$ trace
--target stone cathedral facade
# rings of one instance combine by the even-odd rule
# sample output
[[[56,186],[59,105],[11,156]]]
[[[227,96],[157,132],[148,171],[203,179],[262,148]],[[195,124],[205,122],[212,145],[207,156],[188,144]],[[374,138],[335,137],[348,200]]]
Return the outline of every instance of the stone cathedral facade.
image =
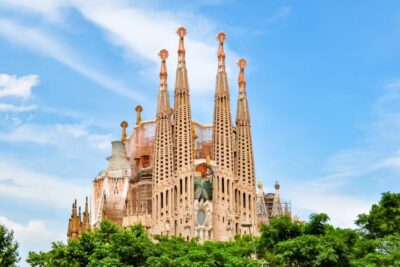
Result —
[[[127,135],[128,122],[122,121],[122,139],[112,142],[112,151],[107,168],[96,176],[93,182],[90,209],[91,226],[96,227],[105,218],[123,227],[138,223],[143,224],[151,234],[178,235],[187,239],[198,237],[201,241],[210,240],[231,240],[237,234],[250,233],[257,234],[258,216],[256,212],[256,193],[254,161],[249,108],[246,93],[245,67],[246,59],[240,59],[238,63],[238,87],[237,112],[235,122],[232,121],[230,92],[225,64],[224,42],[227,36],[222,32],[218,34],[218,50],[216,60],[216,79],[213,124],[203,124],[192,119],[189,79],[186,66],[184,38],[187,30],[182,27],[178,29],[178,58],[173,96],[169,97],[166,61],[169,53],[164,49],[160,51],[160,79],[155,120],[142,120],[141,116],[142,106],[136,106],[137,116],[131,136]],[[172,106],[169,99],[173,99]]]

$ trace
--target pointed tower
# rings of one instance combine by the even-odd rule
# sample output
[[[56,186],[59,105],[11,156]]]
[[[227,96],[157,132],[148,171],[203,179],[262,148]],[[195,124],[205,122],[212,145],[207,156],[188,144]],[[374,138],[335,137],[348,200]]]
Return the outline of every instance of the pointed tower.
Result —
[[[171,112],[168,88],[167,87],[167,75],[166,60],[168,56],[168,51],[164,49],[160,51],[159,55],[161,59],[160,82],[160,86],[158,94],[158,98],[156,120],[156,130],[154,150],[153,179],[153,200],[152,219],[154,224],[152,228],[153,234],[168,234],[170,227],[170,223],[172,219],[171,199],[170,199],[174,177],[174,165],[173,142],[171,119]]]
[[[180,172],[192,169],[193,164],[192,141],[192,123],[190,103],[188,78],[185,57],[184,37],[186,34],[186,29],[182,26],[176,31],[179,36],[178,60],[178,64],[176,72],[176,81],[174,93],[174,136],[176,152],[176,159],[175,163],[177,172]]]
[[[280,194],[280,186],[278,182],[279,181],[276,181],[275,186],[275,191],[274,195],[272,212],[271,216],[273,217],[276,216],[280,216],[284,214],[283,212],[283,208],[281,203]]]
[[[178,203],[174,208],[174,212],[178,215],[174,222],[175,229],[175,233],[189,239],[193,234],[193,227],[191,222],[194,196],[193,167],[193,147],[192,124],[189,89],[188,76],[186,68],[184,38],[186,34],[186,30],[183,26],[176,31],[179,37],[178,58],[178,64],[176,72],[176,81],[174,93],[174,134],[175,156],[175,161],[176,179],[173,194],[174,203]]]
[[[88,197],[86,197],[85,206],[84,212],[83,212],[82,229],[82,233],[86,231],[90,230],[89,212],[88,201]]]
[[[255,182],[254,161],[249,112],[248,102],[246,94],[246,82],[244,72],[245,67],[247,63],[243,58],[238,61],[239,71],[238,81],[239,89],[239,93],[237,105],[236,124],[236,156],[235,173],[238,180],[237,188],[241,193],[243,199],[241,207],[239,211],[241,215],[239,224],[246,223],[256,224],[256,214],[254,213],[255,209],[256,199]]]
[[[260,180],[258,183],[258,189],[256,199],[256,211],[257,221],[256,223],[258,227],[262,224],[264,224],[268,223],[268,215],[267,208],[265,203],[263,187],[263,184]]]
[[[71,239],[78,238],[80,233],[80,219],[77,213],[77,203],[76,198],[72,205],[72,210],[68,225],[68,228],[67,237]]]
[[[230,97],[226,71],[225,66],[224,42],[226,38],[225,33],[221,32],[217,37],[219,42],[218,55],[218,67],[216,79],[216,84],[214,104],[213,133],[212,139],[213,145],[213,158],[217,169],[216,176],[213,182],[213,197],[215,216],[213,216],[214,236],[215,240],[229,240],[234,236],[233,227],[233,216],[232,211],[234,175],[233,174],[234,167],[233,152],[233,132],[230,105]]]

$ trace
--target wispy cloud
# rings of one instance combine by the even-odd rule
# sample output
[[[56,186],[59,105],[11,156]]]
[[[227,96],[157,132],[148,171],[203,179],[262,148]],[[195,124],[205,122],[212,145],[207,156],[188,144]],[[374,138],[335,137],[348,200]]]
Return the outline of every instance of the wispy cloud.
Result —
[[[35,109],[36,109],[36,105],[26,105],[28,106],[22,105],[18,106],[16,105],[4,103],[0,103],[0,112],[26,112],[31,111]]]
[[[68,209],[70,200],[76,197],[82,198],[89,192],[87,188],[77,183],[69,182],[64,178],[51,176],[29,170],[9,159],[2,157],[0,160],[0,167],[2,171],[0,175],[0,188],[1,195],[4,197],[9,197],[22,200],[35,201],[40,203],[44,203],[48,206],[58,207]]]
[[[85,76],[105,88],[113,91],[119,94],[138,101],[143,100],[143,96],[139,93],[121,83],[116,79],[108,76],[83,63],[72,50],[63,45],[60,41],[37,28],[33,28],[24,26],[9,20],[3,20],[0,20],[0,35],[10,40],[42,54],[49,56],[57,60]]]
[[[61,12],[63,8],[69,5],[69,0],[37,0],[33,2],[29,0],[2,0],[0,3],[0,7],[5,8],[11,9],[17,12],[22,14],[31,13],[35,15],[39,15],[41,18],[52,21],[57,22],[61,20]]]
[[[178,12],[171,12],[159,10],[155,7],[151,9],[142,8],[134,4],[129,4],[125,1],[101,2],[91,0],[85,1],[77,0],[73,1],[74,5],[86,19],[93,23],[105,31],[109,40],[115,45],[123,47],[131,59],[136,60],[143,60],[154,63],[150,70],[145,70],[145,74],[152,73],[157,73],[159,62],[157,54],[163,47],[170,51],[169,65],[175,66],[177,59],[177,52],[178,38],[174,33],[179,26],[185,25],[188,30],[188,37],[185,39],[187,51],[186,55],[188,68],[190,77],[190,84],[192,92],[212,92],[214,89],[214,84],[217,62],[216,52],[218,44],[214,38],[217,32],[212,22],[203,17],[194,14],[184,15]],[[229,49],[229,41],[226,53],[230,63],[234,62],[238,57],[234,52]],[[230,64],[228,70],[231,70],[232,64]],[[172,70],[175,68],[168,68]]]
[[[274,23],[287,17],[291,14],[291,8],[287,6],[283,6],[274,14],[268,18],[267,17],[267,22],[270,23]]]
[[[349,227],[359,214],[368,211],[372,203],[378,200],[380,192],[373,196],[351,195],[348,190],[364,186],[360,182],[367,184],[374,184],[378,187],[374,173],[384,173],[385,177],[379,174],[380,180],[385,180],[383,191],[396,190],[396,185],[400,186],[397,178],[393,179],[392,177],[397,177],[400,172],[400,139],[398,135],[400,128],[400,111],[397,107],[400,101],[400,87],[395,83],[391,83],[384,86],[384,91],[373,106],[372,111],[375,119],[371,122],[363,125],[364,132],[356,146],[336,152],[326,160],[324,170],[327,174],[325,176],[305,179],[302,185],[294,184],[289,184],[287,189],[292,196],[294,206],[298,209],[308,210],[312,212],[325,212],[329,214],[334,224]]]
[[[35,124],[23,124],[6,133],[0,133],[0,141],[11,142],[27,142],[45,145],[50,145],[63,148],[69,147],[75,143],[77,145],[85,145],[94,148],[104,150],[109,149],[111,141],[111,134],[103,134],[91,133],[87,124],[82,123],[80,124],[53,124],[49,125]]]

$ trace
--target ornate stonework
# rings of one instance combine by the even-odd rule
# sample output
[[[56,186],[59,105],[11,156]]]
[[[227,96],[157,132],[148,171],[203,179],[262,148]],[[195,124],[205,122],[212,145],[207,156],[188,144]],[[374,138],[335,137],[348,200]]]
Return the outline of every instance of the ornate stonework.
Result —
[[[112,146],[112,155],[109,159],[108,167],[94,179],[91,201],[91,224],[96,227],[104,218],[108,219],[124,227],[141,222],[152,234],[179,235],[187,239],[198,237],[201,241],[210,240],[232,240],[236,234],[248,233],[248,228],[241,226],[249,223],[253,225],[252,233],[257,233],[256,194],[253,149],[244,71],[246,64],[246,59],[239,60],[238,90],[239,94],[235,126],[233,123],[230,106],[230,92],[225,65],[224,43],[226,39],[226,33],[218,33],[217,65],[213,125],[205,125],[193,120],[191,114],[189,82],[186,66],[184,38],[187,30],[181,26],[177,31],[178,37],[178,62],[176,71],[172,110],[167,83],[167,65],[168,52],[164,49],[160,51],[160,82],[155,120],[142,120],[141,116],[142,106],[136,106],[136,120],[132,134],[128,136],[126,132],[128,125],[125,121],[121,123],[122,131],[121,141],[113,141]]]

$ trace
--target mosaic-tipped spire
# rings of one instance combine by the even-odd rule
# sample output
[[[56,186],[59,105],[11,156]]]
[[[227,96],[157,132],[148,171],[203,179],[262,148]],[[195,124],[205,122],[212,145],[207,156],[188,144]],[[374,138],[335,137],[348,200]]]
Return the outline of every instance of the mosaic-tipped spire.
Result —
[[[160,77],[160,85],[167,85],[167,74],[166,59],[168,58],[169,54],[167,50],[166,49],[162,49],[159,53],[159,56],[161,60]]]
[[[218,70],[220,71],[224,71],[225,69],[225,59],[224,46],[224,42],[226,39],[226,35],[224,32],[220,32],[219,34],[218,32],[217,38],[219,42],[218,53]]]
[[[216,85],[214,103],[213,135],[213,159],[215,160],[218,167],[233,171],[233,139],[232,120],[230,106],[230,96],[227,75],[225,68],[225,54],[223,49],[223,45],[226,38],[226,33],[220,32],[217,37],[219,42],[218,55],[218,71],[216,77]]]
[[[169,114],[170,112],[170,108],[169,95],[167,85],[167,71],[166,60],[168,57],[168,52],[166,49],[162,49],[159,53],[160,58],[161,60],[160,75],[160,86],[158,96],[158,98],[157,115],[161,115],[165,116]]]
[[[167,206],[166,201],[167,197],[164,191],[166,187],[165,186],[172,183],[174,176],[174,164],[173,141],[171,119],[172,116],[167,85],[167,73],[166,60],[168,56],[168,51],[164,49],[160,51],[159,55],[161,59],[160,82],[160,89],[158,93],[158,101],[156,119],[156,123],[154,149],[153,157],[154,157],[152,180],[153,180],[153,199],[152,206],[153,231],[160,234],[166,222],[159,219],[168,214],[173,214],[170,210],[171,205]],[[167,193],[171,188],[168,188]]]
[[[246,68],[247,63],[246,59],[242,58],[238,61],[239,70],[240,68],[238,79],[239,89],[240,93],[245,93],[246,86],[246,82],[244,72],[245,66]]]
[[[184,27],[179,27],[176,33],[179,35],[178,58],[178,64],[176,72],[176,80],[174,94],[174,119],[175,125],[181,125],[175,128],[174,132],[175,152],[175,169],[180,170],[186,169],[191,167],[193,163],[193,153],[194,147],[193,142],[192,131],[188,131],[191,127],[192,120],[191,115],[189,87],[188,77],[185,60],[185,56],[184,37],[187,31]],[[187,197],[188,201],[191,197]]]
[[[186,53],[184,45],[184,38],[187,32],[185,28],[184,27],[180,27],[179,29],[178,27],[177,33],[179,36],[179,40],[178,57],[178,63],[180,64],[184,64],[185,62],[185,53]]]
[[[238,61],[239,70],[238,81],[239,89],[239,93],[237,109],[236,123],[237,125],[242,124],[249,124],[250,122],[250,118],[249,111],[248,102],[246,94],[246,84],[245,75],[244,71],[247,64],[247,63],[246,59],[242,58]]]

